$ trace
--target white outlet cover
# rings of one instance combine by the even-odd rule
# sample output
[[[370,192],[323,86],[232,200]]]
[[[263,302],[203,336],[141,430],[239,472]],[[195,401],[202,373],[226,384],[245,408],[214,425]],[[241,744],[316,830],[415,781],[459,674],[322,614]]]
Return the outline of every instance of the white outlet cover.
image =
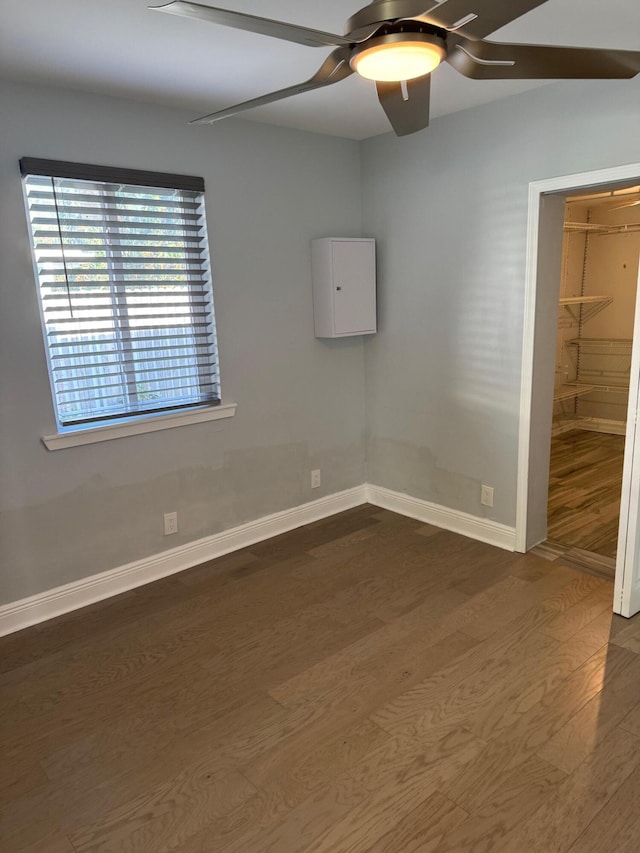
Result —
[[[178,523],[177,512],[170,513],[165,513],[163,518],[164,524],[164,535],[170,535],[174,534],[178,532]]]
[[[493,507],[494,493],[494,488],[486,485],[482,485],[481,490],[481,496],[480,500],[482,505],[489,507]]]

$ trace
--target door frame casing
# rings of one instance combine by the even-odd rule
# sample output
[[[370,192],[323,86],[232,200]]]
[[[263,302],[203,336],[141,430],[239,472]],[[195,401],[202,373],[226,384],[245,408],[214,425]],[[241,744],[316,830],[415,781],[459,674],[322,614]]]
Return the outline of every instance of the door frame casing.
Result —
[[[535,511],[540,514],[542,495],[531,500],[529,485],[532,466],[540,463],[541,452],[536,453],[536,447],[550,446],[551,424],[548,413],[534,411],[534,382],[541,358],[535,347],[537,325],[542,319],[537,315],[544,288],[559,287],[559,281],[551,282],[541,274],[541,241],[545,196],[561,197],[593,188],[630,181],[640,182],[640,163],[630,164],[536,181],[529,183],[529,198],[523,335],[516,500],[516,526],[515,543],[516,551],[525,552],[536,544],[529,535]],[[553,323],[554,334],[557,327],[557,314],[544,318],[543,322]],[[546,518],[546,493],[544,499],[544,510]]]
[[[640,533],[640,447],[638,440],[638,413],[640,397],[640,264],[639,264],[634,321],[634,328],[627,418],[622,486],[622,497],[619,524],[614,593],[614,611],[626,617],[630,617],[640,610],[640,594],[637,561],[638,540]]]

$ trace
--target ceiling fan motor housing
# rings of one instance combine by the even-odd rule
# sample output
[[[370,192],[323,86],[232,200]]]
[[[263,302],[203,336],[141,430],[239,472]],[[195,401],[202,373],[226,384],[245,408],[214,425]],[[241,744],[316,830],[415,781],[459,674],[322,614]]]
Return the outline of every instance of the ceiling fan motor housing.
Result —
[[[392,25],[396,22],[406,24],[419,23],[415,0],[374,0],[356,13],[346,22],[345,33],[347,34],[375,25]]]
[[[375,35],[363,42],[352,47],[350,61],[351,68],[363,76],[375,80],[407,80],[429,73],[443,61],[447,54],[446,31],[441,31],[434,27],[416,22],[404,22],[382,26]],[[411,70],[406,70],[399,77],[393,67],[398,57],[412,55]],[[387,63],[388,69],[380,69],[380,62]]]

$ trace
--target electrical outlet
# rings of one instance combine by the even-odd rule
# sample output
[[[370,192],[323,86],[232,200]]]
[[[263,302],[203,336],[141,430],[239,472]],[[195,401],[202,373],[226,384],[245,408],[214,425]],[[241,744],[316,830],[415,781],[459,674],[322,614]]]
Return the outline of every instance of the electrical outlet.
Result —
[[[321,485],[321,473],[320,469],[316,469],[311,471],[311,489],[319,488]]]
[[[164,535],[170,535],[178,533],[178,516],[177,512],[173,512],[169,513],[164,513]]]
[[[494,497],[494,488],[483,484],[481,487],[481,494],[480,501],[482,505],[489,507],[493,507]]]

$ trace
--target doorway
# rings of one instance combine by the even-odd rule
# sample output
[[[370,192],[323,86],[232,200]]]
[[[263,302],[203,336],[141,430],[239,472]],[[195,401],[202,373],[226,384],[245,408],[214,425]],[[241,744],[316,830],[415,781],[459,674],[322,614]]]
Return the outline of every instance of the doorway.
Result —
[[[579,332],[589,314],[588,302],[561,304],[560,300],[574,297],[560,295],[563,269],[563,241],[567,200],[607,195],[640,185],[640,163],[627,166],[531,183],[529,197],[529,221],[519,454],[516,535],[516,549],[525,552],[547,539],[547,510],[552,430],[554,423],[554,404],[559,402],[557,398],[558,308],[564,314],[574,310]],[[636,518],[629,515],[630,506],[636,509],[635,491],[640,491],[640,447],[636,448],[634,419],[632,440],[633,458],[638,460],[637,468],[625,457],[626,492],[623,485],[622,514],[626,529],[624,554],[619,554],[616,569],[616,588],[622,577],[621,567],[625,564],[628,584],[633,580],[634,590],[640,583],[640,553],[636,557],[636,528],[640,529]],[[612,407],[596,395],[591,400],[591,410],[573,404],[565,414],[567,420],[592,418],[593,433],[603,429],[607,420],[625,421],[626,415],[616,418],[608,417]],[[588,384],[577,372],[578,366],[563,362],[566,373],[563,384]],[[637,405],[637,390],[632,388],[629,410]],[[579,351],[589,346],[581,341],[570,345]],[[633,359],[640,360],[640,345],[633,348]],[[636,322],[634,338],[638,344],[640,325]],[[613,609],[623,613],[620,596]],[[568,341],[589,337],[575,333]],[[591,336],[604,339],[614,337],[600,333]],[[577,293],[577,297],[596,296],[600,294]],[[618,391],[605,391],[600,387],[602,393],[615,395]],[[633,571],[629,571],[629,560],[635,561]],[[566,435],[574,426],[566,423]],[[636,257],[634,274],[638,274]],[[583,371],[588,361],[582,360]]]
[[[622,479],[640,242],[640,185],[621,188],[604,187],[565,198],[562,261],[556,351],[547,518],[547,538],[544,547],[570,563],[613,579],[615,571],[622,487]]]

